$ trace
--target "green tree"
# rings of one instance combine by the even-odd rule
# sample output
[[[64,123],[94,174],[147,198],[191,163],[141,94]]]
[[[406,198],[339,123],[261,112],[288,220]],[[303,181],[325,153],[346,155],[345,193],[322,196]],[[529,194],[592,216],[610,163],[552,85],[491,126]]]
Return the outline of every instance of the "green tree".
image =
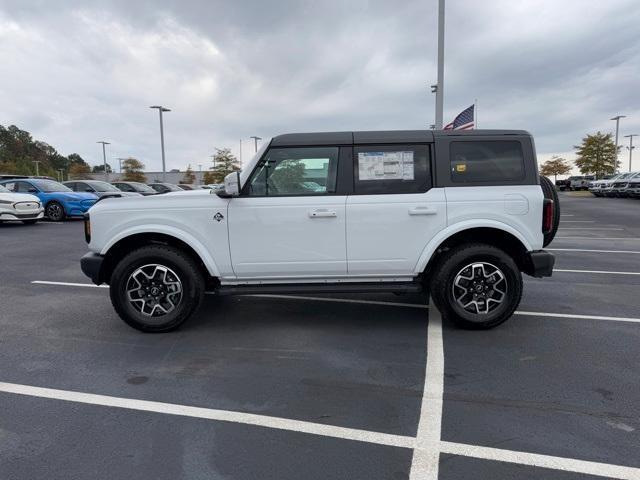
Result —
[[[85,179],[90,179],[92,178],[90,174],[91,172],[90,166],[84,163],[79,163],[75,162],[77,163],[72,163],[69,167],[68,174],[68,178],[76,180]]]
[[[98,165],[94,165],[92,169],[92,173],[104,173],[105,168],[103,163]],[[107,162],[106,167],[107,173],[112,173],[112,167]]]
[[[582,174],[595,174],[597,178],[615,173],[619,165],[617,158],[617,148],[613,140],[612,133],[604,134],[598,131],[596,134],[588,135],[582,140],[582,145],[574,146],[577,156],[575,163],[580,170]]]
[[[127,181],[146,182],[146,178],[143,172],[144,168],[144,164],[138,160],[131,157],[126,159],[122,163],[122,168],[123,172],[122,179],[123,181]]]
[[[184,184],[188,184],[190,185],[194,183],[196,177],[192,169],[190,163],[180,183]]]
[[[208,184],[213,183],[223,183],[224,177],[230,173],[240,170],[240,164],[238,160],[231,152],[229,148],[224,148],[222,149],[216,149],[216,153],[213,158],[213,165],[208,172],[205,172],[204,179],[204,183]]]
[[[555,155],[541,166],[540,170],[540,174],[544,176],[554,176],[554,181],[557,181],[557,175],[565,175],[570,173],[572,167],[568,161],[562,158]]]

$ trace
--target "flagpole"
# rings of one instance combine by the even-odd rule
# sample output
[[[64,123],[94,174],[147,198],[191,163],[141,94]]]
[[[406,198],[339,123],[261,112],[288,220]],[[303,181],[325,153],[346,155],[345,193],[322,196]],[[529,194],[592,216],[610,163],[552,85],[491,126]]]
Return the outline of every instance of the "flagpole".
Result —
[[[477,121],[478,116],[478,112],[477,103],[478,103],[477,99],[478,98],[474,99],[474,115],[475,129],[478,129],[478,119]]]

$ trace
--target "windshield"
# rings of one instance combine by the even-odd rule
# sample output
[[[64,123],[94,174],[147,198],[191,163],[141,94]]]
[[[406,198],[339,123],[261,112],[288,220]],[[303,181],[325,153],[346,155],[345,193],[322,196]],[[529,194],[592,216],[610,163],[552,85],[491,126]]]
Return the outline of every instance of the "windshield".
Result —
[[[149,192],[156,193],[156,191],[151,187],[145,184],[137,182],[129,182],[129,183],[136,191],[145,192]]]
[[[94,189],[99,192],[109,192],[113,191],[117,192],[121,192],[119,189],[112,185],[106,182],[100,181],[93,181],[87,183]]]
[[[7,188],[2,185],[0,185],[0,192],[5,193],[10,193],[10,192]]]
[[[72,192],[72,190],[58,182],[49,180],[32,180],[32,183],[36,186],[43,192],[47,193],[58,192]]]

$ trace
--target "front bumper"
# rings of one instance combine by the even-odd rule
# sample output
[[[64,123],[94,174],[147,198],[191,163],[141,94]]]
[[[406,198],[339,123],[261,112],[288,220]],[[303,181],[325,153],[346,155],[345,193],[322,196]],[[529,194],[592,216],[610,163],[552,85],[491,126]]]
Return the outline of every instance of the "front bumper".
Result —
[[[97,285],[103,283],[101,276],[102,265],[105,257],[93,252],[87,252],[81,259],[81,269],[84,274],[91,279],[91,281]]]
[[[0,211],[0,220],[10,221],[12,220],[16,220],[20,221],[25,220],[33,220],[42,219],[44,216],[43,209],[32,212],[23,213],[19,213],[15,211]]]
[[[527,252],[524,273],[537,278],[548,277],[552,276],[553,268],[555,263],[555,259],[554,255],[544,250]]]

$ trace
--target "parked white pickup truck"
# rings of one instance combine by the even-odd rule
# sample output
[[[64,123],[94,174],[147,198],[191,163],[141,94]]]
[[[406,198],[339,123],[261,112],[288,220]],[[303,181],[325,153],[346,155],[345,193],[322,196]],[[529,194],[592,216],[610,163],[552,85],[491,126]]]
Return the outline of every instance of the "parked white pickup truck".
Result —
[[[223,191],[200,190],[145,197],[100,200],[85,217],[85,232],[90,252],[81,259],[82,270],[97,284],[109,283],[112,302],[119,315],[132,327],[149,332],[168,331],[179,326],[197,309],[206,290],[222,294],[362,292],[429,292],[444,316],[468,328],[490,328],[508,320],[520,302],[523,284],[521,272],[538,277],[551,276],[555,257],[542,249],[554,237],[559,217],[557,197],[549,180],[539,178],[533,140],[527,132],[483,130],[458,132],[396,131],[288,134],[275,137],[264,145],[242,171],[227,176]]]

